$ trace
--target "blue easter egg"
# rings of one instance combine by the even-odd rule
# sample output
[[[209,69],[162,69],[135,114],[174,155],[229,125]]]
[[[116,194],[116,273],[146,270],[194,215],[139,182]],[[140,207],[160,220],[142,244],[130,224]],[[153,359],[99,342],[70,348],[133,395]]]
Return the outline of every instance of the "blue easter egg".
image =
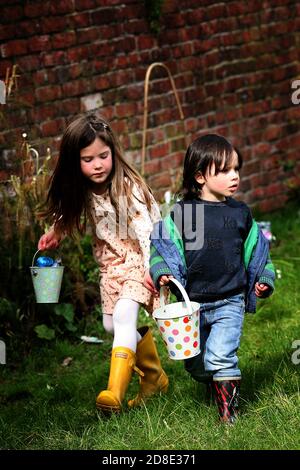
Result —
[[[38,258],[37,258],[36,262],[36,266],[41,267],[49,267],[53,265],[54,264],[54,260],[50,257],[42,256]]]

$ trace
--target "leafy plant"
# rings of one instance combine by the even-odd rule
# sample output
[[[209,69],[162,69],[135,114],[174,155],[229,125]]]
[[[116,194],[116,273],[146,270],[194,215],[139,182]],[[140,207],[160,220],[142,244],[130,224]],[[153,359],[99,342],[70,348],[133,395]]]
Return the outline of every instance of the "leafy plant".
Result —
[[[37,325],[34,329],[40,339],[51,340],[55,338],[55,330],[51,328],[44,324],[40,324],[42,325]]]
[[[145,0],[145,5],[147,18],[149,22],[151,32],[158,34],[160,30],[160,21],[164,0]]]
[[[51,157],[50,149],[46,149],[46,155],[41,157],[38,151],[27,142],[27,134],[23,134],[23,141],[17,152],[20,164],[19,174],[12,174],[7,182],[0,184],[0,197],[2,209],[0,216],[0,254],[1,258],[0,271],[0,324],[1,334],[6,337],[18,336],[30,343],[36,337],[45,340],[50,340],[59,335],[76,333],[80,324],[83,329],[86,321],[92,311],[99,298],[98,278],[98,269],[93,259],[89,235],[81,240],[65,240],[61,247],[63,262],[65,268],[62,291],[60,297],[61,305],[36,304],[29,269],[32,263],[32,258],[37,249],[37,241],[47,227],[36,215],[41,203],[45,199],[49,182]]]

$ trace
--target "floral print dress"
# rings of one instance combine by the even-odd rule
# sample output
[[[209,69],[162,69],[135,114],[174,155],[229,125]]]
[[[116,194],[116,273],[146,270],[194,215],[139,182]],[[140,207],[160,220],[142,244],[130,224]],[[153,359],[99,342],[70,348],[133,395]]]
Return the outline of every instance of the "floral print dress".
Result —
[[[148,289],[143,286],[144,272],[149,268],[150,248],[150,241],[149,237],[154,223],[161,218],[158,206],[153,197],[151,196],[152,201],[150,214],[143,200],[143,194],[135,184],[132,193],[132,204],[129,209],[131,216],[129,227],[117,228],[115,220],[115,210],[110,200],[108,190],[101,195],[90,193],[89,198],[90,214],[93,230],[93,252],[100,269],[100,288],[102,312],[106,314],[113,314],[114,306],[119,299],[126,298],[133,300],[144,306],[150,314],[158,305],[158,301]]]

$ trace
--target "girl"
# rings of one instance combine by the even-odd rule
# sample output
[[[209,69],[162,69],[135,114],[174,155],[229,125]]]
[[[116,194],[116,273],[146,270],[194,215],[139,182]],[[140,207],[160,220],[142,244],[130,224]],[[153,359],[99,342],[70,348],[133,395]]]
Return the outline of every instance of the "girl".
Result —
[[[238,398],[241,375],[238,365],[237,353],[240,341],[246,301],[246,311],[255,312],[256,297],[267,297],[273,292],[275,275],[273,266],[269,258],[269,245],[252,218],[250,210],[247,205],[232,198],[238,189],[240,180],[239,171],[242,165],[242,157],[225,138],[212,133],[195,140],[189,147],[185,157],[183,177],[183,199],[174,206],[172,214],[162,222],[158,223],[151,237],[152,241],[150,269],[155,285],[160,286],[167,284],[172,275],[185,285],[190,298],[200,303],[200,331],[201,355],[185,360],[185,367],[193,378],[208,385],[208,389],[212,390],[218,407],[221,420],[232,424],[237,417]],[[172,236],[162,240],[160,234],[165,232]]]
[[[76,230],[82,233],[88,218],[92,226],[93,234],[93,252],[100,269],[100,288],[104,327],[106,331],[114,334],[108,389],[100,392],[96,400],[96,407],[106,413],[121,411],[123,400],[134,369],[140,374],[140,389],[136,398],[128,402],[129,408],[138,405],[145,399],[159,392],[166,392],[168,385],[168,379],[162,368],[150,330],[146,327],[136,330],[139,307],[143,305],[150,313],[153,308],[155,289],[148,272],[150,244],[149,236],[153,225],[160,217],[159,209],[148,187],[136,170],[132,168],[122,155],[119,144],[109,124],[103,119],[92,114],[78,117],[67,128],[62,139],[58,161],[51,181],[47,202],[48,208],[42,215],[54,217],[54,224],[50,231],[42,236],[37,246],[40,250],[56,248],[64,235],[73,235]]]

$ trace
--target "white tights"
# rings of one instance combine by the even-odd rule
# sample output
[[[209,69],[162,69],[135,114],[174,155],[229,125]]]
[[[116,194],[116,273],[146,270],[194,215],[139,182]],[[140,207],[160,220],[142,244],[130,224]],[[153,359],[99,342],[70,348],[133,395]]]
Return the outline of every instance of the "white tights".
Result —
[[[105,330],[109,333],[114,334],[113,348],[120,346],[127,347],[136,353],[137,342],[140,341],[141,337],[136,328],[139,308],[140,307],[139,303],[129,299],[119,299],[116,304],[112,315],[108,314],[103,314],[103,325]]]

